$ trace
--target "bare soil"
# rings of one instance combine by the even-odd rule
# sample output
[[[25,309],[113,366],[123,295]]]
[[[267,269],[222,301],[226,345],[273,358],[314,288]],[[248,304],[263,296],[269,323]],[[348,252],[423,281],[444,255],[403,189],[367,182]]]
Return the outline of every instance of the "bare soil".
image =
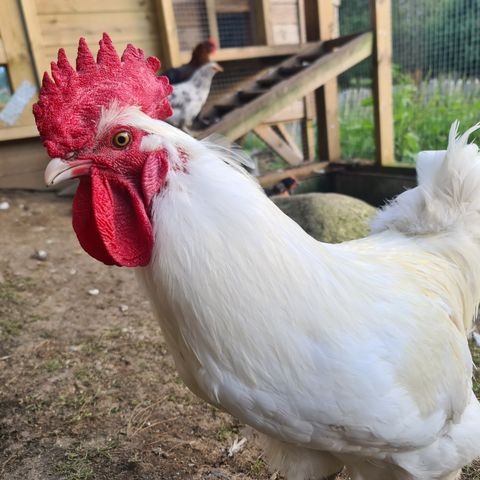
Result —
[[[147,300],[138,288],[132,271],[122,268],[108,268],[92,259],[80,248],[71,226],[71,198],[60,198],[48,193],[0,192],[0,201],[9,201],[10,208],[0,212],[0,479],[17,480],[88,480],[253,479],[281,478],[268,470],[249,432],[234,418],[204,403],[189,392],[177,375],[171,358],[167,352],[161,331],[150,310]],[[235,440],[245,437],[249,439],[240,451],[229,457],[228,450]],[[464,477],[469,480],[480,479],[480,468],[471,467]],[[49,256],[44,261],[33,258],[36,250],[45,250]]]

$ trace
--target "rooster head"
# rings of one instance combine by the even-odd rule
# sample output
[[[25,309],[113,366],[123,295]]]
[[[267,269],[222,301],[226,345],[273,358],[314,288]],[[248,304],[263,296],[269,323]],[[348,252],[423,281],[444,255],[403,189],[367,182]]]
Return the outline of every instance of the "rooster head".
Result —
[[[145,58],[142,50],[128,45],[120,59],[108,35],[104,34],[95,60],[84,39],[80,39],[75,70],[70,64],[63,49],[59,50],[57,63],[51,63],[52,79],[45,72],[38,101],[33,108],[36,124],[51,160],[45,172],[46,183],[51,185],[70,178],[79,177],[80,182],[73,204],[72,223],[81,245],[90,255],[108,265],[131,266],[143,266],[149,264],[153,243],[150,209],[152,198],[159,192],[166,178],[168,167],[168,154],[163,148],[148,152],[141,144],[147,132],[137,128],[127,121],[125,110],[133,109],[152,119],[163,120],[173,114],[167,98],[172,91],[167,78],[155,76],[161,62],[155,57]]]

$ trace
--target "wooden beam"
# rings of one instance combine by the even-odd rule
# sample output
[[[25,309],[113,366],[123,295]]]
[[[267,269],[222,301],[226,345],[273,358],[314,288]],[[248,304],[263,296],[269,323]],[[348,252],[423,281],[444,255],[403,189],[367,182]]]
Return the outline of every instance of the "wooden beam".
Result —
[[[270,16],[270,0],[251,0],[251,6],[250,10],[252,14],[252,24],[255,42],[257,45],[271,45],[273,42],[272,26]]]
[[[162,68],[168,68],[180,65],[181,61],[177,29],[172,0],[155,0],[157,12],[157,16],[159,28],[162,64]]]
[[[314,120],[316,116],[315,105],[315,93],[313,92],[307,95],[303,100],[304,106],[304,117],[301,121],[303,157],[311,161],[315,158],[316,154],[315,144],[316,140],[315,135],[316,135],[315,130]],[[307,16],[306,3],[309,0],[298,0],[298,18],[300,29],[300,39],[302,44],[306,43],[308,39],[307,36]]]
[[[391,165],[395,162],[394,149],[393,106],[392,67],[392,34],[391,11],[391,0],[370,0],[374,38],[373,53],[373,84],[376,155],[376,160],[379,165]]]
[[[286,126],[285,123],[279,123],[275,125],[275,128],[283,138],[285,141],[296,154],[299,157],[303,159],[303,155],[300,149],[291,135]]]
[[[301,44],[307,43],[306,21],[305,0],[298,0],[298,8],[297,13],[298,13],[297,17],[298,21],[300,36],[300,40]]]
[[[299,73],[288,78],[275,85],[266,93],[242,107],[226,114],[220,122],[201,132],[198,137],[203,138],[213,133],[219,133],[233,140],[238,138],[254,128],[276,113],[289,105],[294,101],[303,97],[308,93],[318,88],[370,55],[372,46],[372,34],[368,32],[359,35],[334,51],[323,55]]]
[[[303,157],[300,152],[295,151],[286,141],[279,136],[272,126],[264,125],[259,125],[252,131],[271,148],[282,158],[290,164],[295,166],[299,164],[303,161]]]
[[[38,81],[42,78],[44,73],[42,59],[43,61],[43,54],[42,52],[43,42],[36,5],[34,0],[18,0],[21,7],[29,41],[29,46],[33,56],[33,61]]]
[[[31,124],[21,125],[22,122],[16,122],[20,124],[9,127],[3,127],[3,125],[0,125],[0,142],[6,140],[10,140],[35,137],[39,136],[37,128],[34,122],[33,116],[30,111],[31,111],[31,106],[28,106],[28,113],[31,118]]]
[[[46,151],[39,138],[33,139],[26,139],[19,141],[0,142],[0,189],[5,188],[44,189],[45,185],[43,177],[44,171],[49,159]]]
[[[7,55],[5,49],[4,44],[0,36],[0,64],[6,64],[7,62]]]
[[[205,0],[205,5],[206,9],[210,36],[214,38],[218,45],[220,45],[220,41],[217,18],[216,1],[214,0]]]
[[[249,59],[265,57],[288,56],[298,53],[299,47],[298,45],[281,45],[275,46],[259,45],[258,46],[231,48],[221,48],[217,50],[214,56],[214,60],[219,62],[224,61],[229,61]],[[180,51],[180,62],[185,63],[189,61],[191,57],[191,51]],[[305,45],[308,46],[310,42]]]
[[[338,111],[338,91],[337,80],[333,79],[325,84],[322,88],[315,92],[315,103],[317,114],[317,131],[318,153],[319,158],[331,161],[339,160],[341,156],[340,141],[340,133]],[[337,20],[336,9],[332,0],[316,0],[319,18],[318,31],[319,39],[326,41],[338,37],[339,31]]]
[[[283,179],[290,176],[294,176],[297,180],[301,180],[310,176],[314,173],[319,173],[323,172],[325,168],[329,165],[328,162],[311,162],[313,163],[303,164],[300,166],[283,170],[283,171],[274,172],[258,177],[258,180],[262,187],[270,187],[274,185]]]

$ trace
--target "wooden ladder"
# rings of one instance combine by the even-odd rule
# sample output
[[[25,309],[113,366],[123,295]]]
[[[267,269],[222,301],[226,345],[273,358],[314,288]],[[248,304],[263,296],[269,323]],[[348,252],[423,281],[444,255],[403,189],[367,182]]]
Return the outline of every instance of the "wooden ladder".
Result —
[[[307,45],[298,52],[267,72],[242,85],[242,90],[227,94],[202,114],[202,118],[207,126],[203,129],[192,132],[196,137],[201,139],[213,134],[219,134],[234,141],[252,130],[290,164],[297,165],[303,161],[303,156],[286,129],[279,125],[274,127],[263,124],[266,120],[308,94],[314,91],[372,54],[372,32],[365,32]]]

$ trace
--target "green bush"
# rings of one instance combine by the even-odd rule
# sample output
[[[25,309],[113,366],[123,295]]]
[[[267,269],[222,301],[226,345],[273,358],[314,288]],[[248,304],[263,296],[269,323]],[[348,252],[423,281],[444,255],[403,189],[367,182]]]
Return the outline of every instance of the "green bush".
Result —
[[[448,141],[448,133],[452,122],[458,119],[461,123],[461,130],[468,128],[480,120],[480,98],[476,97],[467,98],[463,92],[452,92],[448,94],[443,94],[439,86],[432,89],[427,96],[424,89],[418,88],[410,77],[397,74],[393,98],[394,104],[395,154],[396,161],[401,164],[413,164],[417,153],[421,150],[432,150],[445,149]],[[373,159],[375,154],[373,116],[373,102],[372,97],[367,97],[357,109],[350,110],[347,114],[342,114],[340,119],[342,158],[347,159],[360,158]]]

